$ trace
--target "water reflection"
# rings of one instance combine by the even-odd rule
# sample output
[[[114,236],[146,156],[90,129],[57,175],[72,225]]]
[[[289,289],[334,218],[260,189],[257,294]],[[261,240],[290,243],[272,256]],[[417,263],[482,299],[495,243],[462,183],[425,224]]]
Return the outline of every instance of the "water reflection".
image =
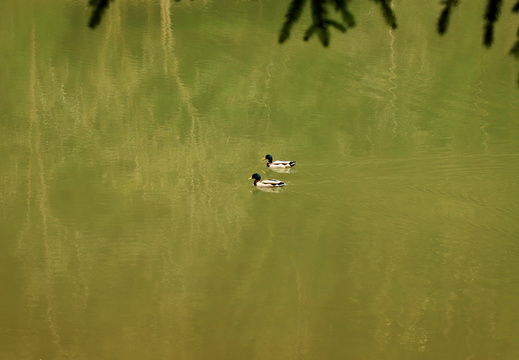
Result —
[[[271,176],[270,174],[274,173],[272,172],[286,174],[291,173],[296,171],[295,169],[291,168],[268,168],[270,169],[266,172],[267,176]]]
[[[501,59],[487,58],[484,68],[493,78],[471,85],[472,71],[483,60],[467,56],[458,69],[459,58],[445,60],[429,42],[360,24],[347,43],[324,50],[302,42],[279,48],[270,36],[277,31],[274,1],[258,13],[255,3],[234,4],[163,2],[113,3],[104,26],[93,34],[58,22],[46,28],[57,7],[42,6],[27,40],[21,31],[9,33],[4,45],[27,55],[5,59],[9,69],[3,105],[10,120],[3,125],[0,181],[2,273],[0,314],[11,323],[0,340],[0,358],[148,359],[155,358],[209,359],[326,358],[515,358],[519,351],[513,346],[518,329],[516,296],[519,224],[517,102],[500,88],[511,72]],[[261,149],[306,159],[294,169],[268,169],[258,160]],[[244,179],[255,171],[287,182],[286,189],[256,188]],[[77,48],[72,52],[55,40],[56,25],[61,34],[72,31]],[[413,7],[420,24],[427,12],[421,6]],[[85,8],[70,2],[70,11],[80,17]]]
[[[266,188],[256,187],[255,189],[250,192],[254,193],[252,194],[258,196],[262,194],[263,193],[280,193],[286,190],[283,186],[283,188]]]

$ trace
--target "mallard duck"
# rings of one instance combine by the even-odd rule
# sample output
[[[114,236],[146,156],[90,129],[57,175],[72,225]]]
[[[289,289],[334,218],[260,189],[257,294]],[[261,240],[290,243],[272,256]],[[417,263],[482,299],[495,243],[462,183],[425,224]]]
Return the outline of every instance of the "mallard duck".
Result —
[[[286,184],[280,180],[270,179],[261,180],[261,175],[257,173],[255,173],[248,179],[254,179],[254,186],[265,188],[276,188],[285,186]]]
[[[266,166],[270,168],[285,169],[290,168],[296,165],[296,161],[291,161],[279,160],[273,161],[273,159],[271,155],[267,154],[262,160],[267,160],[267,162]]]

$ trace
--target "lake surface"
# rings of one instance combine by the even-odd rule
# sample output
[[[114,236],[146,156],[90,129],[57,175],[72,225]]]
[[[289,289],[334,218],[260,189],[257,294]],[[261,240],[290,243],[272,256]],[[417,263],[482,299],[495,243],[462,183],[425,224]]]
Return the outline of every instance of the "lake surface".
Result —
[[[462,5],[454,14],[449,32],[441,38],[434,31],[439,4],[402,1],[395,5],[400,27],[394,31],[384,25],[379,9],[370,2],[352,4],[358,26],[344,35],[333,31],[330,48],[323,48],[316,39],[301,41],[309,20],[308,9],[285,45],[276,42],[288,3],[280,1],[114,1],[98,29],[89,30],[87,1],[2,2],[0,14],[0,77],[0,359],[184,359],[188,360],[483,359],[519,359],[519,110],[518,63],[506,54],[513,43],[518,19],[504,9],[492,50],[481,47],[483,1]],[[248,178],[255,172],[287,182],[287,186],[279,192],[259,191]],[[271,172],[260,159],[266,155],[298,162],[290,173]]]

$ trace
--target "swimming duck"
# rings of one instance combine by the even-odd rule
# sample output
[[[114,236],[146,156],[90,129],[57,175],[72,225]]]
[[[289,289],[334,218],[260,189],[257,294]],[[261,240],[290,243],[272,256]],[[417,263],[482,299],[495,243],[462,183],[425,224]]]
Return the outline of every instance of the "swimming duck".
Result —
[[[271,179],[261,180],[261,175],[257,173],[255,173],[248,179],[254,179],[254,186],[265,188],[273,188],[282,187],[286,185],[285,183],[279,180]]]
[[[290,168],[296,165],[296,161],[291,161],[279,160],[273,161],[273,159],[271,155],[267,154],[262,160],[267,160],[267,162],[266,166],[270,168],[284,169],[289,168]]]

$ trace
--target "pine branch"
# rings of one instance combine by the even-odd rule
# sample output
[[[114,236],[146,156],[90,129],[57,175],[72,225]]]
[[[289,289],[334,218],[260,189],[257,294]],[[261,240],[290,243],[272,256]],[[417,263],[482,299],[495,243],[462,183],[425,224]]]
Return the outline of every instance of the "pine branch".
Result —
[[[327,13],[325,6],[325,1],[319,0],[311,0],[311,6],[313,23],[312,27],[315,29],[311,33],[317,32],[317,34],[323,46],[327,47],[329,44],[329,40],[330,36],[328,27],[327,27],[325,22]],[[305,40],[308,40],[310,38],[305,36]]]
[[[372,0],[375,2],[380,4],[383,16],[386,22],[392,29],[396,29],[397,27],[396,16],[394,12],[391,7],[391,0]]]
[[[502,0],[488,0],[487,4],[487,8],[484,17],[486,21],[484,28],[483,43],[486,47],[490,47],[493,43],[494,33],[494,27],[499,17],[502,3]]]
[[[278,42],[281,43],[285,42],[290,36],[290,32],[294,24],[294,23],[298,21],[301,15],[303,8],[305,4],[306,0],[293,0],[290,4],[287,12],[285,16],[285,21],[283,25],[279,35]]]
[[[513,56],[517,59],[519,60],[519,29],[518,27],[517,34],[517,40],[511,49],[510,48],[509,54]]]
[[[92,29],[96,28],[99,25],[104,14],[106,9],[108,8],[109,4],[109,3],[114,0],[90,0],[89,2],[89,6],[93,7],[92,13],[88,23],[88,26]]]
[[[347,0],[333,0],[333,1],[335,5],[335,9],[340,13],[345,24],[350,28],[355,26],[355,20],[353,15],[347,8]]]
[[[333,20],[327,19],[326,21],[325,19],[325,24],[331,26],[344,33],[345,32],[347,31],[347,28],[342,24],[338,22]]]
[[[510,49],[509,54],[513,56],[517,59],[519,60],[519,40],[517,40],[512,48]]]
[[[444,8],[441,13],[437,23],[438,31],[439,34],[442,35],[446,33],[449,24],[451,9],[459,5],[459,0],[444,0],[443,3],[444,4]]]
[[[316,30],[318,28],[314,25],[311,25],[307,30],[305,33],[304,38],[303,36],[304,41],[308,41],[309,39],[313,34]]]
[[[323,46],[328,47],[330,40],[330,28],[332,27],[342,32],[346,32],[348,27],[354,26],[354,20],[352,15],[348,11],[344,0],[311,0],[312,23],[306,31],[303,40],[308,41],[316,33]],[[343,24],[328,17],[328,11],[326,7],[330,3],[335,5],[335,10],[341,13],[345,24]]]

